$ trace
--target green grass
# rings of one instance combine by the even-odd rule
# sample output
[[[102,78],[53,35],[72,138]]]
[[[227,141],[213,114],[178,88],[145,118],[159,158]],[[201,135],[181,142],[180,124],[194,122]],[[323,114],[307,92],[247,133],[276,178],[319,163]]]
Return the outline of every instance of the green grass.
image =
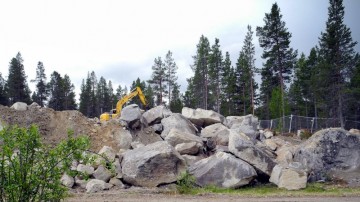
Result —
[[[277,186],[272,184],[268,184],[252,186],[248,186],[237,189],[231,189],[219,188],[214,186],[210,186],[203,188],[193,188],[189,190],[189,192],[183,194],[197,195],[200,194],[232,194],[244,196],[249,197],[293,197],[316,196],[360,196],[360,188],[352,188],[334,185],[330,184],[318,183],[309,183],[305,189],[298,190],[294,191],[289,191],[285,189],[278,188]]]

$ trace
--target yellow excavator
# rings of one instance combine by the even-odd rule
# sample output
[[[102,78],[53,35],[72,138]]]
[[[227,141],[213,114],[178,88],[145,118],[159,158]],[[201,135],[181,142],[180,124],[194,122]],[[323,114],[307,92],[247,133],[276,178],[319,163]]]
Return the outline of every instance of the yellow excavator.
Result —
[[[141,102],[145,107],[147,104],[147,102],[145,97],[140,87],[136,87],[135,89],[131,90],[131,92],[123,97],[118,101],[116,105],[116,109],[112,109],[110,113],[106,112],[100,115],[100,121],[107,121],[109,120],[117,117],[120,116],[122,108],[125,103],[129,101],[136,96],[139,96]]]

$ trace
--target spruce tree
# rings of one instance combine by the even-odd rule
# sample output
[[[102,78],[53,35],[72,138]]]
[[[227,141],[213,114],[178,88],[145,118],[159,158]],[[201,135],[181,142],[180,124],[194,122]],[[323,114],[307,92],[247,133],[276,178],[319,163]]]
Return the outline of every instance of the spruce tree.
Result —
[[[150,84],[149,83],[145,89],[144,88],[144,93],[143,91],[145,98],[146,96],[147,104],[147,108],[149,109],[154,107],[155,106],[154,93],[152,88]]]
[[[175,84],[173,89],[172,90],[172,98],[170,104],[170,108],[173,113],[181,113],[183,106],[182,100],[181,99],[180,90],[180,86],[177,84]]]
[[[97,85],[96,91],[97,109],[100,113],[101,114],[105,112],[109,112],[111,109],[111,98],[109,94],[109,90],[105,78],[101,76]]]
[[[280,91],[281,96],[282,116],[285,116],[285,83],[289,82],[290,78],[297,54],[297,52],[290,48],[290,43],[291,33],[287,29],[280,13],[280,9],[276,2],[272,7],[270,13],[266,13],[264,19],[265,26],[261,27],[257,27],[256,31],[259,38],[259,44],[264,50],[262,58],[267,60],[265,66],[267,73],[270,73],[276,75],[279,81]],[[262,78],[263,82],[268,78]]]
[[[171,94],[175,85],[177,85],[176,81],[178,79],[176,75],[178,67],[177,66],[172,56],[172,51],[171,53],[170,49],[166,55],[164,63],[166,72],[166,78],[168,90],[168,94],[169,102],[170,104],[172,98]],[[171,105],[170,108],[171,110]]]
[[[220,49],[219,39],[215,38],[215,44],[211,47],[211,51],[209,55],[209,83],[210,88],[209,90],[213,96],[214,102],[215,102],[215,106],[208,105],[211,106],[209,107],[220,113],[221,90],[221,83],[223,72],[223,58],[222,53]]]
[[[223,116],[228,116],[233,114],[232,99],[231,95],[234,90],[232,88],[236,83],[235,79],[231,76],[235,75],[233,68],[231,67],[231,63],[229,51],[225,53],[225,58],[223,64],[223,69],[221,77],[221,105],[220,114],[225,115]]]
[[[167,71],[168,71],[167,68],[160,57],[154,59],[154,64],[152,67],[153,73],[152,71],[151,79],[147,81],[152,85],[152,88],[156,97],[156,104],[159,105],[164,104],[164,100],[163,99],[167,94],[167,88],[166,83],[168,82]]]
[[[58,111],[64,110],[64,106],[65,94],[63,86],[64,86],[63,82],[63,78],[61,76],[58,72],[54,71],[51,75],[50,77],[50,81],[47,85],[47,87],[49,94],[49,98],[48,107]]]
[[[24,102],[28,104],[32,103],[31,102],[30,96],[31,92],[28,86],[26,79],[27,77],[24,70],[23,60],[21,55],[19,51],[14,59],[13,57],[12,59],[9,66],[9,72],[7,82],[7,87],[9,102],[10,106],[16,102]]]
[[[7,91],[6,87],[7,87],[5,79],[3,78],[1,72],[0,73],[0,104],[5,106],[7,105],[9,100],[8,101]]]
[[[36,77],[33,81],[32,79],[31,82],[36,82],[36,92],[33,97],[33,101],[37,102],[39,105],[43,107],[47,99],[48,94],[46,90],[46,79],[45,68],[42,62],[40,61],[39,61],[37,66],[36,73]]]
[[[81,90],[80,93],[79,110],[82,113],[86,116],[88,116],[88,109],[90,97],[90,90],[86,85],[85,81],[83,78],[82,82],[80,90]]]
[[[349,74],[356,65],[354,48],[357,43],[352,40],[350,28],[349,28],[343,23],[345,12],[342,0],[329,0],[328,17],[326,24],[326,28],[325,32],[322,32],[319,40],[320,56],[322,60],[322,64],[320,66],[323,79],[327,79],[327,82],[324,82],[322,86],[327,95],[333,95],[328,97],[327,108],[331,117],[340,119],[341,128],[345,126],[344,117],[344,105],[346,105],[344,98],[346,87],[346,83],[350,78]]]
[[[74,93],[75,87],[73,83],[71,83],[70,77],[66,74],[65,73],[63,80],[63,84],[64,98],[64,102],[63,107],[64,105],[64,110],[76,110],[77,108],[77,106],[75,98],[75,91]]]

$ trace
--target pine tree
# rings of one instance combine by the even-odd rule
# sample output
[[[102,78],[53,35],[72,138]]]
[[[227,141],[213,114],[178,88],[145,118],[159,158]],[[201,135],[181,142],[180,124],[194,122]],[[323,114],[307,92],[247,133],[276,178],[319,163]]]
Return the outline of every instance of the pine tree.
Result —
[[[266,13],[264,19],[265,25],[262,27],[257,27],[257,35],[259,38],[259,44],[264,50],[261,58],[266,59],[265,69],[266,68],[268,73],[275,74],[278,78],[280,86],[282,101],[281,99],[282,111],[282,116],[285,116],[285,83],[289,82],[293,67],[296,58],[297,52],[290,48],[290,43],[291,33],[287,29],[280,13],[280,9],[276,3],[273,5],[270,13]],[[265,78],[263,78],[263,83]]]
[[[59,73],[55,71],[51,74],[50,79],[50,81],[47,86],[47,87],[49,94],[49,98],[48,107],[58,111],[64,110],[64,104],[65,96],[63,85],[63,79]]]
[[[354,48],[357,42],[353,42],[350,29],[343,23],[345,12],[342,0],[329,0],[330,5],[328,9],[328,19],[326,23],[326,29],[324,33],[322,31],[319,43],[320,52],[320,56],[323,61],[321,65],[321,70],[320,70],[327,80],[326,85],[328,86],[323,85],[325,91],[328,95],[332,95],[328,100],[327,105],[330,117],[339,118],[340,120],[341,127],[345,127],[344,116],[344,100],[346,83],[349,79],[349,74],[356,65]]]
[[[193,81],[193,77],[187,79],[188,85],[184,95],[183,94],[184,106],[187,107],[192,108],[196,108],[198,105],[200,98],[196,96],[195,91],[195,89]]]
[[[147,100],[147,108],[149,108],[149,109],[154,107],[155,106],[154,93],[150,84],[148,84],[146,88],[145,88],[143,93]]]
[[[8,101],[7,91],[6,87],[7,87],[5,79],[3,78],[1,72],[0,73],[0,104],[5,106],[7,105],[9,100]]]
[[[86,80],[82,81],[80,97],[80,105],[79,110],[86,116],[91,118],[100,116],[100,110],[99,112],[97,105],[98,107],[96,96],[97,79],[94,71],[90,72],[92,73],[88,73]]]
[[[46,79],[45,68],[42,62],[39,61],[37,66],[36,73],[36,77],[33,81],[32,79],[31,82],[36,82],[36,92],[33,97],[33,101],[37,102],[41,107],[43,107],[47,99],[48,94],[46,90]]]
[[[211,109],[212,108],[219,113],[220,113],[220,111],[221,83],[223,72],[223,58],[222,53],[220,49],[219,39],[215,38],[215,44],[212,46],[211,51],[209,57],[209,84],[211,93],[213,96],[215,104],[215,106],[211,107],[211,105],[209,105]]]
[[[246,59],[246,68],[248,77],[246,83],[247,81],[249,87],[250,93],[249,91],[250,103],[251,112],[254,116],[255,104],[255,97],[256,97],[255,93],[257,89],[257,84],[256,84],[254,79],[254,75],[257,70],[255,66],[255,47],[252,41],[253,32],[250,25],[248,25],[247,29],[248,29],[247,33],[245,37],[244,44],[242,48],[242,52],[243,52]]]
[[[21,54],[19,53],[21,52],[17,53],[16,57],[11,60],[9,67],[9,71],[7,83],[7,87],[9,102],[10,106],[16,102],[24,102],[28,104],[32,103],[31,102],[30,96],[31,92],[28,86],[26,79],[27,77],[24,70],[23,60]]]
[[[73,83],[71,83],[70,77],[66,74],[65,73],[63,80],[63,84],[64,98],[64,102],[63,107],[64,105],[64,110],[76,110],[77,108],[77,106],[75,98],[75,91],[74,93],[75,87]]]
[[[111,98],[109,94],[109,90],[105,78],[101,76],[97,85],[96,91],[97,109],[100,113],[101,114],[105,112],[109,112],[111,109]]]
[[[208,109],[209,93],[208,84],[209,86],[209,59],[210,47],[209,40],[205,37],[202,35],[197,46],[196,56],[193,56],[194,63],[192,66],[192,68],[194,72],[194,76],[191,80],[193,87],[197,91],[193,91],[195,97],[200,98],[191,102],[194,102],[196,108],[199,108]]]
[[[170,104],[172,98],[171,94],[175,85],[177,85],[176,81],[178,79],[176,75],[178,67],[177,66],[172,56],[172,51],[171,53],[170,49],[166,55],[164,63],[166,71],[166,78],[168,90],[168,94],[169,102]],[[170,109],[171,111],[171,107],[170,105]]]
[[[167,88],[166,83],[168,78],[167,75],[167,68],[163,62],[162,61],[161,57],[155,58],[154,63],[154,64],[152,67],[153,72],[151,76],[151,79],[147,81],[152,85],[152,88],[156,97],[156,104],[159,105],[163,104],[164,102],[163,98],[167,95]]]
[[[175,84],[173,89],[172,90],[172,96],[170,104],[170,108],[173,113],[181,113],[183,106],[182,100],[181,99],[180,90],[180,86],[177,84]]]
[[[85,115],[86,116],[88,116],[88,107],[89,103],[88,102],[90,98],[90,94],[89,90],[86,85],[85,82],[84,78],[82,81],[81,87],[79,107],[79,111]]]
[[[234,80],[232,76],[236,77],[233,69],[231,66],[231,63],[230,56],[229,52],[226,52],[225,57],[225,59],[223,63],[223,71],[221,77],[221,105],[220,114],[225,115],[223,116],[228,116],[233,114],[232,99],[231,94],[232,96],[233,89],[232,91],[232,86],[236,85],[236,81]]]

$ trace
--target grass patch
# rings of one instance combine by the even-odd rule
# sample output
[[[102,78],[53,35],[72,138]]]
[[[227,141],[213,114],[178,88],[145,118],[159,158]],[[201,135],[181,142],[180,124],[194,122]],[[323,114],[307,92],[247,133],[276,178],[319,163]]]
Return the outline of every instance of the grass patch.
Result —
[[[181,194],[188,194],[193,195],[214,193],[215,194],[230,194],[239,195],[247,197],[294,197],[317,196],[360,196],[360,188],[352,188],[330,184],[320,183],[309,183],[306,188],[301,190],[289,191],[285,189],[279,188],[275,185],[268,183],[270,184],[264,184],[251,186],[247,186],[237,189],[221,188],[214,186],[208,186],[204,188],[192,187],[188,192],[184,192]]]

